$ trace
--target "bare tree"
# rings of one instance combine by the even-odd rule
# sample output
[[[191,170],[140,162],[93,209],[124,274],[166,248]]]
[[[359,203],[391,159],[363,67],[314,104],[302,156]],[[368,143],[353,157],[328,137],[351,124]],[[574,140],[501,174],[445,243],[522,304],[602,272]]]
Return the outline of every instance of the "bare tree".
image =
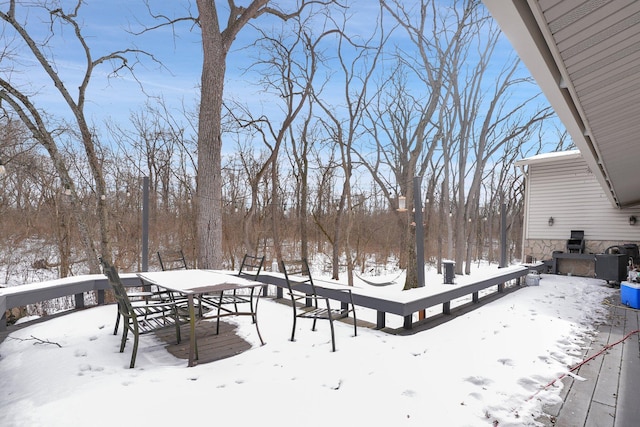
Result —
[[[415,176],[424,176],[439,142],[444,136],[439,121],[447,69],[451,52],[466,42],[464,36],[472,16],[465,6],[460,14],[456,4],[443,7],[436,1],[426,0],[410,5],[398,0],[380,0],[382,5],[404,31],[412,49],[407,49],[406,44],[397,46],[398,69],[396,75],[392,81],[398,95],[398,103],[405,103],[401,111],[385,106],[385,121],[376,122],[376,138],[383,136],[387,139],[377,139],[381,145],[389,145],[391,155],[383,162],[394,171],[395,183],[398,187],[398,194],[387,193],[390,205],[401,195],[406,195],[408,207],[413,205],[413,189],[411,184]],[[408,225],[413,220],[408,217],[400,221],[406,221],[406,252],[407,272],[405,289],[418,286],[415,256],[415,230]],[[400,100],[400,96],[407,96],[409,80],[419,82],[421,89],[412,86],[412,93],[407,100]],[[409,132],[398,125],[402,122]],[[381,183],[381,188],[391,188]]]
[[[271,234],[275,259],[283,259],[281,244],[280,229],[282,218],[282,190],[279,185],[281,178],[278,166],[279,153],[287,137],[291,136],[294,122],[309,100],[317,68],[318,55],[315,50],[317,45],[330,31],[314,37],[306,27],[306,22],[296,17],[292,19],[295,28],[292,32],[273,34],[259,30],[261,37],[255,42],[260,54],[253,66],[260,74],[260,84],[265,92],[273,94],[275,99],[274,106],[278,106],[280,111],[271,110],[269,115],[255,116],[247,107],[244,116],[237,115],[236,120],[242,128],[251,127],[257,137],[261,139],[268,153],[267,157],[264,161],[250,177],[250,184],[254,196],[258,190],[258,183],[270,173],[271,193],[270,202]],[[252,202],[245,223],[250,223],[255,211]]]
[[[115,142],[112,149],[103,149],[103,166],[105,175],[115,189],[110,192],[115,195],[109,202],[115,224],[112,228],[119,243],[128,242],[126,249],[122,247],[117,252],[123,264],[141,266],[140,249],[142,193],[142,181],[145,176],[149,179],[150,222],[149,237],[155,249],[166,249],[181,248],[190,260],[195,260],[195,233],[191,199],[194,191],[195,162],[194,153],[195,142],[188,138],[188,113],[171,111],[163,99],[158,99],[153,102],[149,101],[140,111],[131,113],[129,125],[108,123],[108,131]]]
[[[294,194],[296,203],[292,208],[298,220],[299,231],[300,235],[301,257],[305,259],[309,259],[309,225],[308,221],[310,188],[309,187],[309,166],[313,145],[319,139],[318,132],[312,123],[313,113],[313,103],[310,102],[300,130],[297,144],[292,128],[290,137],[291,145],[290,155],[291,157],[292,172],[295,182]]]
[[[476,5],[470,5],[471,22],[465,35],[465,43],[452,50],[447,75],[448,96],[445,101],[449,104],[447,118],[450,139],[455,146],[455,157],[450,159],[456,165],[455,200],[456,208],[453,213],[453,228],[455,232],[455,250],[456,272],[462,274],[470,274],[471,253],[480,204],[482,184],[486,168],[504,146],[512,142],[525,143],[542,122],[551,117],[553,111],[548,107],[536,110],[532,103],[541,95],[537,91],[521,100],[513,101],[513,95],[532,83],[530,77],[520,77],[521,69],[519,60],[513,56],[505,62],[497,75],[490,74],[490,65],[495,62],[494,53],[498,45],[500,31],[484,10]],[[504,169],[509,169],[509,164],[502,164]]]
[[[396,174],[396,180],[403,194],[410,194],[410,189],[401,187],[415,174],[427,171],[433,158],[431,152],[439,141],[443,159],[441,171],[432,170],[431,176],[440,175],[440,224],[447,224],[440,228],[441,247],[448,257],[456,260],[456,272],[461,275],[465,263],[470,257],[485,168],[501,147],[511,140],[523,141],[550,113],[546,108],[527,116],[524,111],[530,107],[537,94],[518,102],[510,102],[510,95],[528,83],[527,79],[517,76],[520,69],[517,61],[508,62],[492,87],[490,82],[495,76],[489,76],[489,64],[495,61],[494,51],[497,45],[498,31],[478,0],[457,0],[445,6],[433,0],[425,0],[411,6],[397,0],[380,0],[383,6],[406,32],[413,50],[402,49],[399,58],[402,65],[400,76],[407,74],[407,79],[424,83],[423,113],[402,121],[412,125],[403,127],[416,130],[408,139],[400,126],[389,126],[387,123],[400,122],[398,111],[412,111],[405,108],[395,108],[393,120],[381,121],[397,141],[413,141],[411,146],[411,156],[396,155],[393,160],[397,165],[394,170],[402,170],[404,175]],[[408,270],[406,287],[411,287],[411,270]],[[401,79],[396,78],[390,81],[400,88]],[[409,239],[410,263],[414,242]],[[423,154],[425,146],[430,150]],[[391,150],[395,154],[403,151]]]
[[[197,0],[199,15],[197,21],[202,33],[203,57],[198,135],[197,224],[199,243],[199,265],[204,268],[213,268],[220,265],[222,253],[220,248],[222,224],[221,205],[221,123],[224,81],[227,55],[237,35],[251,20],[267,14],[286,20],[299,15],[308,4],[328,4],[332,1],[324,1],[303,0],[299,2],[296,9],[290,12],[284,12],[276,6],[270,7],[271,2],[267,0],[253,0],[246,6],[238,6],[234,0],[228,2],[229,9],[225,28],[221,28],[217,5],[213,0]]]
[[[336,144],[339,160],[340,173],[342,184],[339,190],[332,240],[332,279],[339,280],[340,255],[345,254],[347,263],[348,285],[353,285],[354,262],[350,239],[354,218],[354,200],[352,196],[352,177],[354,170],[353,156],[357,148],[357,142],[365,131],[363,124],[365,114],[372,97],[368,91],[369,83],[373,80],[387,35],[379,22],[374,26],[368,39],[360,42],[348,36],[346,29],[348,22],[347,15],[342,15],[342,22],[334,22],[339,31],[335,32],[337,37],[336,70],[342,80],[344,98],[340,106],[321,98],[318,93],[313,94],[315,101],[323,111],[324,115],[319,117],[329,140]]]
[[[95,135],[85,117],[86,94],[95,69],[105,63],[114,65],[110,72],[116,75],[123,70],[131,71],[133,66],[128,62],[128,56],[142,53],[136,50],[126,50],[115,51],[97,58],[93,57],[79,21],[79,13],[83,2],[79,1],[67,11],[56,3],[29,4],[18,9],[16,0],[9,0],[7,11],[0,11],[0,17],[14,32],[13,38],[4,39],[11,43],[20,41],[30,53],[55,89],[64,101],[73,119],[73,129],[78,134],[68,133],[72,137],[76,137],[83,147],[87,165],[93,181],[95,196],[95,211],[99,220],[100,254],[110,259],[111,255],[106,206],[101,196],[107,193],[99,157],[96,151]],[[0,97],[18,116],[29,129],[36,140],[45,147],[61,180],[71,193],[71,206],[81,234],[90,271],[95,273],[99,272],[98,257],[93,238],[82,211],[86,204],[82,204],[60,146],[60,129],[37,104],[33,95],[21,89],[19,83],[12,81],[12,76],[24,61],[13,53],[7,45],[5,52],[11,52],[3,58],[11,63],[13,68],[5,70],[4,77],[0,78]],[[84,56],[85,66],[81,80],[73,84],[66,83],[56,69],[55,60],[55,47],[51,42],[56,36],[54,24],[70,28],[79,52]],[[43,23],[49,32],[41,42],[33,38],[25,24],[28,19],[28,11],[41,8],[49,21]],[[68,86],[77,87],[76,97],[69,91]],[[17,16],[21,12],[25,12],[24,19]]]

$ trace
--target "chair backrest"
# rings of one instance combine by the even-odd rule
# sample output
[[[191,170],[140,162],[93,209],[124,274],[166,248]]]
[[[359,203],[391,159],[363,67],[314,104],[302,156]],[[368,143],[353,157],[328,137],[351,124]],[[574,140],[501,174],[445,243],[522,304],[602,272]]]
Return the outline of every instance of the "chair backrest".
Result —
[[[238,277],[244,277],[249,278],[256,281],[258,277],[263,266],[265,257],[264,256],[260,257],[247,254],[245,254],[238,273]]]
[[[130,317],[133,311],[130,300],[122,283],[116,268],[108,262],[101,258],[100,261],[103,267],[103,273],[107,276],[109,283],[113,289],[120,313],[127,317]]]
[[[158,259],[162,270],[165,271],[175,270],[188,269],[188,268],[184,254],[182,250],[178,249],[179,250],[160,252],[162,251],[157,252]]]
[[[315,288],[307,260],[304,258],[300,260],[290,261],[286,261],[281,260],[281,268],[284,273],[287,284],[290,290],[292,290],[292,284],[290,280],[290,276],[298,276],[306,278],[301,283],[310,283],[313,293],[313,294],[317,294]],[[299,279],[297,282],[300,283]]]
[[[571,237],[569,237],[573,240],[580,240],[584,239],[584,230],[571,230]]]

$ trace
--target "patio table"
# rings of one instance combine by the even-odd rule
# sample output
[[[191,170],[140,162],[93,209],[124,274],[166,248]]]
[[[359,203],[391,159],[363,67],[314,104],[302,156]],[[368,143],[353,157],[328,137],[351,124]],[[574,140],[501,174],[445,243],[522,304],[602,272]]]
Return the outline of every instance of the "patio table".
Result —
[[[154,285],[187,296],[190,324],[190,342],[188,367],[196,365],[196,344],[194,296],[206,293],[226,291],[240,289],[250,289],[265,286],[265,284],[218,271],[193,269],[189,270],[179,270],[137,273],[144,285]],[[248,312],[233,312],[224,314],[245,315],[251,315],[255,321],[256,329],[261,342],[264,345],[258,326],[257,313],[257,308],[260,292],[256,292],[256,302],[252,306],[252,310]]]

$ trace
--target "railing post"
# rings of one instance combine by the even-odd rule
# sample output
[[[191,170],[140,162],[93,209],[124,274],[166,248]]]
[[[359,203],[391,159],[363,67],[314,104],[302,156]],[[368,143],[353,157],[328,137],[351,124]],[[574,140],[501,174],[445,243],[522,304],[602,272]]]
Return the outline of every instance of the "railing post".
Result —
[[[502,202],[501,207],[501,246],[500,263],[499,267],[503,268],[507,267],[507,235],[506,204]]]
[[[406,315],[408,316],[404,316],[404,321],[403,328],[408,330],[413,328],[413,321],[412,319],[413,315]]]
[[[443,303],[443,314],[448,315],[452,314],[451,313],[451,302],[449,301]]]
[[[425,287],[424,262],[424,231],[423,206],[421,196],[421,187],[422,177],[417,175],[414,179],[414,221],[416,225],[415,236],[416,246],[417,287]],[[423,320],[426,315],[426,311],[421,309],[418,313],[419,320]]]
[[[149,177],[143,177],[143,195],[142,218],[142,241],[141,268],[142,272],[148,272],[149,250]]]
[[[414,179],[414,208],[415,210],[414,219],[416,226],[416,262],[418,287],[425,287],[424,266],[424,234],[423,213],[423,209],[421,197],[421,187],[422,177],[417,175]]]
[[[378,310],[377,309],[377,314],[376,329],[384,329],[386,326],[386,312]]]
[[[82,293],[78,293],[80,294],[75,294],[75,307],[76,309],[80,308],[84,308],[84,294]]]
[[[7,323],[6,312],[7,308],[6,301],[6,297],[2,295],[0,295],[0,332],[2,331],[6,331],[7,327]]]

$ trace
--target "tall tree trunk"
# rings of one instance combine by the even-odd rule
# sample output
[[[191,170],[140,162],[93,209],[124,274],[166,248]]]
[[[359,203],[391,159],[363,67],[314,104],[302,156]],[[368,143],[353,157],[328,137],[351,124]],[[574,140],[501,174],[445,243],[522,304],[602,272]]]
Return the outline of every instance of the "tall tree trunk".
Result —
[[[221,175],[221,116],[224,79],[226,69],[224,40],[218,28],[218,19],[214,3],[208,0],[197,0],[202,35],[203,57],[198,132],[198,158],[196,224],[198,244],[198,268],[220,268],[222,261],[222,198]]]
[[[273,246],[276,259],[283,259],[281,236],[280,235],[280,224],[282,220],[280,215],[281,211],[281,207],[280,198],[278,190],[279,174],[277,161],[277,157],[275,157],[272,162],[271,167],[272,205],[272,230]]]
[[[337,206],[334,222],[333,242],[332,249],[332,280],[338,280],[339,278],[340,256],[341,248],[340,244],[342,239],[342,227],[345,208],[345,199],[349,184],[347,177],[343,185],[342,193]]]
[[[308,246],[309,241],[308,234],[308,199],[309,195],[308,176],[308,142],[306,129],[308,121],[305,121],[305,131],[303,134],[303,155],[300,159],[299,184],[299,216],[301,243],[301,254],[303,259],[308,259],[309,255]]]

